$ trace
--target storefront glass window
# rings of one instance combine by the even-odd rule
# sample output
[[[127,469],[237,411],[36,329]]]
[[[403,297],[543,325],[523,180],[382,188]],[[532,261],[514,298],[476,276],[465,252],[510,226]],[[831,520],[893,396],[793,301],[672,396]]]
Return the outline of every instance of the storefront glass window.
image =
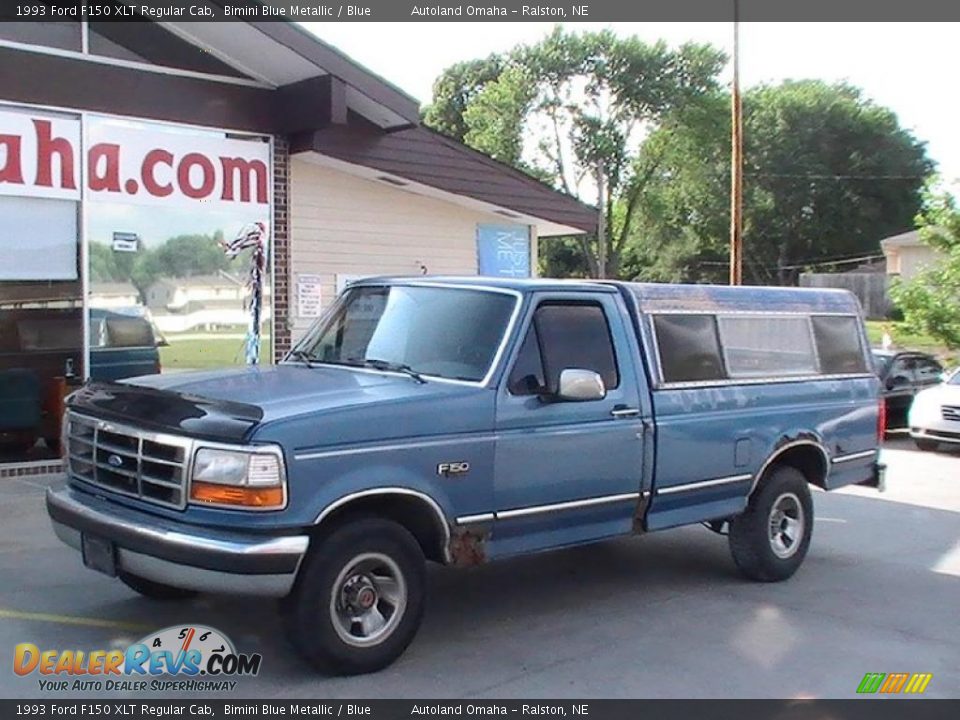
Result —
[[[90,376],[95,379],[113,379],[148,372],[172,372],[245,363],[245,339],[249,330],[251,290],[247,283],[251,262],[249,250],[230,260],[222,245],[251,223],[260,222],[270,228],[269,181],[269,145],[259,138],[238,138],[194,129],[92,117],[87,128],[92,189],[87,206],[90,270],[89,290],[90,326],[102,328],[90,353]],[[260,362],[270,362],[272,305],[269,268],[265,277]]]

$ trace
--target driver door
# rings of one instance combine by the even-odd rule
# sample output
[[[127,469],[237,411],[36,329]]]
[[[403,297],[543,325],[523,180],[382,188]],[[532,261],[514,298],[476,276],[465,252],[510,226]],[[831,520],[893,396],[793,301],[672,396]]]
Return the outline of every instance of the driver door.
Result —
[[[617,303],[617,294],[567,293],[536,295],[521,326],[521,338],[499,386],[496,412],[495,505],[498,513],[491,540],[491,554],[506,555],[576,543],[630,532],[641,488],[644,429],[638,379],[632,358],[636,356],[635,339],[624,325],[625,312]],[[600,374],[606,390],[605,398],[582,401],[563,401],[556,398],[560,374],[563,369],[586,369]]]

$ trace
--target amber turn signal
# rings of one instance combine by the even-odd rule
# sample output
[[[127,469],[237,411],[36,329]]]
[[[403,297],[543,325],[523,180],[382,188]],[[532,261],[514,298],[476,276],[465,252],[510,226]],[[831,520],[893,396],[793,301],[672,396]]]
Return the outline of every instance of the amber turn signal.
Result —
[[[219,484],[194,481],[191,485],[190,498],[194,501],[222,505],[229,505],[260,508],[282,507],[284,500],[282,487],[259,487],[231,486]]]

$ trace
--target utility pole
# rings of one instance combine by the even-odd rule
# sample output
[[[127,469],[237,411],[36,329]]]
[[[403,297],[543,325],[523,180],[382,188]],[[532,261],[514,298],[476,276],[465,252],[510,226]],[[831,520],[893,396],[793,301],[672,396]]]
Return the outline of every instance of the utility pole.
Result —
[[[739,0],[733,0],[734,12],[733,73],[731,100],[731,213],[730,236],[730,262],[729,285],[742,285],[742,174],[743,170],[742,105],[739,82]]]
[[[607,254],[607,249],[605,205],[605,196],[603,167],[602,163],[598,163],[597,170],[598,206],[599,210],[598,223],[598,279],[606,279]]]

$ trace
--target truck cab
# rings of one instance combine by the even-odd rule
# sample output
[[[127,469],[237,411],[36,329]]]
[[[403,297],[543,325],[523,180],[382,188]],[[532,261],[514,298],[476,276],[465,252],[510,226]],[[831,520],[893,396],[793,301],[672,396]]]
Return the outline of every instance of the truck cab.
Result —
[[[90,383],[72,396],[64,422],[68,451],[68,484],[47,494],[47,507],[58,536],[81,553],[84,563],[149,596],[174,598],[205,590],[281,596],[283,617],[295,649],[322,671],[353,674],[382,668],[401,654],[413,638],[423,613],[425,560],[457,566],[697,523],[727,534],[734,563],[747,578],[766,582],[789,579],[807,555],[814,518],[810,485],[828,490],[855,483],[880,487],[878,381],[871,368],[858,301],[846,291],[635,284],[611,282],[418,277],[369,279],[353,284],[278,365]]]

